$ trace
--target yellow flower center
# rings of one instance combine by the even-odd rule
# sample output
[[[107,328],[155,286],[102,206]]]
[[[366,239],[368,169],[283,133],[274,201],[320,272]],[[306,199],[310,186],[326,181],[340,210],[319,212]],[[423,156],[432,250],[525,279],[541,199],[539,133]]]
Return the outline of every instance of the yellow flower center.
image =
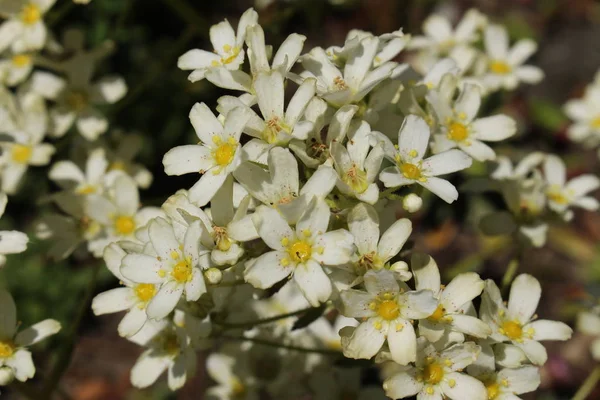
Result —
[[[225,54],[219,61],[214,60],[210,63],[213,67],[217,67],[220,65],[225,65],[230,63],[234,61],[240,52],[240,48],[237,46],[232,46],[228,44],[224,44],[222,49]],[[216,54],[216,49],[215,52]]]
[[[128,235],[132,233],[135,229],[135,223],[132,217],[128,216],[120,216],[115,219],[115,224],[114,222],[115,229],[119,234],[124,235]]]
[[[262,131],[263,140],[271,144],[276,143],[280,133],[282,132],[288,134],[290,133],[291,128],[276,116],[266,121],[266,126],[263,132]]]
[[[433,313],[433,314],[428,317],[429,320],[436,322],[440,321],[444,316],[445,315],[445,311],[444,307],[440,304]]]
[[[229,165],[233,161],[237,148],[238,143],[233,138],[229,138],[226,143],[219,136],[213,136],[213,142],[218,146],[213,152],[213,157],[217,165],[223,167]]]
[[[136,285],[134,291],[139,300],[145,303],[152,299],[154,296],[156,292],[155,286],[152,284],[147,284],[143,283],[145,284],[140,284]]]
[[[600,116],[599,116],[595,118],[590,122],[591,127],[595,129],[600,129]]]
[[[296,263],[304,263],[310,259],[312,254],[312,246],[307,242],[303,240],[299,240],[292,243],[289,247],[288,245],[287,251],[291,259]]]
[[[7,358],[12,356],[14,352],[14,346],[12,342],[8,341],[0,341],[0,358]]]
[[[488,400],[494,400],[500,393],[500,388],[499,384],[495,381],[491,381],[484,383],[487,390],[488,396]]]
[[[126,168],[126,166],[124,162],[120,160],[117,160],[110,164],[109,169],[110,171],[115,170],[124,171]]]
[[[234,398],[242,398],[245,396],[246,392],[246,388],[244,384],[237,378],[235,378],[235,377],[231,379],[231,393]]]
[[[454,122],[449,125],[448,130],[448,138],[454,141],[459,142],[464,141],[468,136],[468,128],[463,124],[458,122]]]
[[[15,163],[25,164],[29,161],[32,155],[32,147],[20,144],[13,144],[12,148],[11,153],[12,158]]]
[[[30,25],[37,23],[41,18],[41,11],[37,5],[33,4],[26,4],[22,10],[21,19],[25,24]]]
[[[96,186],[92,185],[84,185],[76,190],[76,193],[84,195],[87,195],[95,193],[97,190]]]
[[[385,300],[378,305],[377,310],[377,314],[384,319],[390,321],[395,319],[400,315],[400,310],[397,302],[393,300]]]
[[[499,60],[495,60],[490,63],[489,68],[493,73],[501,75],[508,74],[512,69],[510,65],[503,61]]]
[[[367,175],[366,172],[359,168],[354,164],[350,169],[349,168],[346,172],[342,177],[343,182],[347,184],[353,191],[360,194],[364,192],[368,187]]]
[[[72,109],[77,112],[82,111],[87,106],[88,102],[88,95],[80,91],[72,91],[67,93],[65,99],[68,106]]]
[[[444,371],[442,366],[438,363],[432,363],[427,365],[426,365],[422,372],[422,378],[427,384],[431,385],[435,385],[439,383],[443,379],[444,375]]]
[[[409,163],[402,163],[400,167],[400,169],[405,178],[413,180],[417,180],[421,178],[421,171],[419,167],[417,165]]]
[[[565,195],[560,189],[559,187],[552,187],[547,191],[547,195],[548,199],[556,203],[561,204],[568,204],[569,200]]]
[[[12,63],[17,67],[24,67],[30,64],[31,62],[31,58],[29,55],[23,54],[17,54],[19,55],[14,55],[12,58]]]
[[[173,268],[171,275],[178,283],[185,283],[191,280],[192,276],[192,268],[190,260],[185,260],[177,263]]]
[[[521,326],[518,322],[514,321],[507,321],[502,324],[501,330],[500,334],[501,332],[503,334],[512,340],[516,340],[521,338],[523,334],[523,331]]]
[[[362,271],[361,275],[367,271],[373,269],[379,269],[383,268],[383,261],[378,255],[375,251],[364,255],[359,259],[358,264],[359,269]]]
[[[343,78],[339,76],[337,76],[336,78],[335,76],[333,83],[334,83],[334,87],[338,90],[343,90],[348,88],[348,87]]]

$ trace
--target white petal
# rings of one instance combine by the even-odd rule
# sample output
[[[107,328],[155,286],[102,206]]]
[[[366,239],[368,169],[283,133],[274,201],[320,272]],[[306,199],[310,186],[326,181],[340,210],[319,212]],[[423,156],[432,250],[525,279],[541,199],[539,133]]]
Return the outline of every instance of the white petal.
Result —
[[[152,299],[147,306],[146,311],[148,318],[159,320],[165,317],[173,311],[181,298],[184,290],[184,286],[176,281],[169,281],[161,286],[160,290],[158,292]]]
[[[113,104],[120,100],[124,97],[127,92],[127,86],[123,78],[116,76],[110,77],[105,77],[95,83],[94,87],[94,91],[98,94],[100,101],[106,103]]]
[[[463,273],[458,275],[446,286],[441,295],[440,301],[441,303],[447,311],[452,312],[458,310],[466,303],[471,301],[482,293],[485,283],[481,279],[477,273],[468,272],[470,273]]]
[[[30,327],[18,333],[15,338],[15,343],[20,346],[27,346],[32,345],[41,341],[49,336],[53,335],[61,330],[61,325],[58,321],[51,319],[47,319],[33,325]]]
[[[79,132],[89,141],[94,141],[108,129],[108,121],[99,111],[91,108],[88,108],[81,113],[77,119],[76,124]]]
[[[456,330],[462,333],[479,338],[487,338],[492,332],[492,331],[488,324],[475,317],[466,315],[458,314],[452,314],[452,319],[451,326]]]
[[[399,253],[410,235],[412,231],[412,224],[410,220],[404,218],[398,220],[391,225],[382,236],[378,245],[378,255],[386,262]]]
[[[503,114],[480,118],[474,121],[471,126],[477,138],[486,141],[500,141],[512,136],[516,133],[516,124],[515,120]]]
[[[351,233],[340,228],[339,230],[331,231],[319,236],[315,244],[317,247],[317,252],[313,253],[313,258],[319,262],[328,265],[339,265],[348,262],[354,250],[353,237]]]
[[[483,383],[476,379],[465,374],[453,372],[445,375],[443,380],[440,384],[444,394],[452,400],[462,400],[466,399],[473,400],[488,400],[488,393]],[[453,385],[448,384],[453,381]]]
[[[410,369],[396,374],[385,380],[383,384],[383,387],[387,396],[394,399],[406,398],[414,395],[420,392],[423,386],[423,384],[417,378],[417,371],[414,367]]]
[[[313,197],[305,211],[296,226],[296,231],[298,236],[303,235],[304,231],[306,230],[310,231],[312,236],[320,235],[326,232],[329,223],[330,213],[329,207],[324,201],[317,198],[318,197]]]
[[[487,52],[492,58],[502,60],[506,59],[508,55],[508,46],[509,42],[508,35],[506,30],[503,26],[497,25],[489,25],[486,29],[484,33],[484,37],[485,47]]]
[[[515,394],[521,394],[531,392],[537,389],[540,384],[540,373],[538,368],[530,365],[514,369],[504,369],[499,372],[497,377],[498,381],[506,380],[508,383],[508,389]]]
[[[222,133],[223,127],[209,108],[205,103],[196,103],[192,108],[189,115],[190,120],[199,139],[204,143],[208,145],[212,145],[212,139],[213,135]]]
[[[521,274],[513,281],[510,292],[508,304],[508,310],[511,316],[518,319],[521,324],[524,324],[528,322],[534,314],[541,296],[541,287],[538,280],[532,276],[527,274]]]
[[[203,69],[211,66],[213,61],[220,62],[220,56],[214,53],[207,51],[199,49],[193,49],[188,51],[179,57],[177,64],[178,68],[184,70],[188,70]]]
[[[4,339],[13,337],[17,327],[16,306],[12,297],[8,291],[4,290],[0,290],[0,336]]]
[[[437,176],[447,174],[468,168],[472,163],[471,158],[463,152],[457,149],[453,149],[448,151],[438,154],[432,156],[423,161],[423,172],[428,176]]]
[[[293,238],[294,234],[288,224],[276,210],[268,207],[263,206],[258,208],[256,212],[252,216],[254,224],[258,233],[269,247],[276,250],[282,250],[284,247],[281,241],[285,238],[290,241]]]
[[[403,161],[409,162],[413,160],[418,161],[422,159],[426,151],[430,135],[430,129],[426,122],[420,117],[411,114],[406,117],[399,131],[398,141],[399,151]]]
[[[244,276],[245,280],[253,286],[257,288],[264,289],[268,288],[290,275],[294,270],[294,266],[290,264],[285,266],[281,265],[281,260],[288,257],[287,253],[278,251],[273,251],[262,255],[245,271]]]
[[[215,162],[210,149],[204,146],[196,145],[186,145],[173,148],[166,153],[163,158],[163,162],[165,173],[168,175],[179,175],[196,172],[206,171],[215,165]]]
[[[515,75],[522,81],[530,84],[534,84],[539,82],[543,79],[545,75],[543,71],[539,68],[534,66],[526,65],[527,66],[522,66],[515,70]]]
[[[571,338],[573,330],[563,322],[546,320],[537,320],[527,325],[522,329],[526,330],[530,328],[534,330],[533,339],[537,341],[546,340],[567,340]]]
[[[20,349],[13,354],[12,358],[7,360],[6,364],[13,367],[15,376],[17,380],[23,382],[33,377],[35,373],[35,367],[33,362],[32,357],[30,352],[24,349]]]
[[[0,231],[0,254],[13,254],[20,253],[26,250],[27,244],[29,240],[26,234],[16,231]]]
[[[440,178],[434,177],[429,177],[426,182],[418,182],[423,186],[442,199],[448,203],[454,202],[458,197],[458,192],[456,188],[451,183],[446,180]]]
[[[416,360],[417,344],[416,334],[412,325],[409,321],[402,320],[391,321],[387,338],[392,358],[395,362],[401,365],[405,365]]]
[[[433,292],[429,290],[422,290],[418,291],[411,291],[403,293],[399,297],[399,303],[404,303],[404,305],[401,309],[401,315],[407,319],[419,319],[427,317],[435,311],[438,305],[437,301],[433,296]]]
[[[364,255],[377,250],[377,244],[379,240],[379,219],[376,211],[373,207],[360,202],[359,204],[352,209],[348,216],[348,223],[350,231],[354,237],[354,241],[358,249],[359,254]]]
[[[355,359],[369,359],[375,355],[381,348],[386,338],[383,332],[375,328],[375,320],[372,318],[360,324],[354,331],[343,348],[344,356]]]
[[[417,290],[422,290],[427,289],[437,293],[440,289],[441,280],[438,267],[435,261],[431,256],[421,253],[414,253],[411,259],[411,268],[415,277],[416,287]]]
[[[213,169],[212,169],[203,174],[198,182],[189,189],[189,200],[201,208],[211,201],[211,200],[214,195],[222,185],[228,175],[225,171],[221,171],[215,174]]]
[[[158,256],[165,260],[169,260],[173,251],[178,251],[180,243],[177,240],[172,226],[165,220],[160,218],[152,221],[149,226],[149,236],[153,246]],[[125,266],[125,258],[123,262]]]
[[[536,341],[532,340],[528,340],[523,343],[515,343],[515,345],[521,349],[525,354],[530,361],[535,365],[542,366],[547,360],[547,353],[545,347],[540,343]]]
[[[127,287],[120,287],[101,293],[94,297],[92,304],[92,309],[95,315],[99,315],[119,312],[130,308],[138,301],[132,289]]]
[[[343,305],[342,314],[348,317],[362,318],[374,316],[375,312],[369,308],[369,304],[374,300],[374,296],[375,295],[352,289],[341,291],[340,295]]]
[[[168,367],[170,360],[169,358],[163,356],[152,350],[147,350],[140,356],[131,370],[131,382],[134,387],[141,388],[147,387],[153,384],[158,378]]]
[[[140,331],[148,319],[145,308],[141,308],[136,306],[137,307],[132,307],[130,311],[126,314],[120,322],[118,326],[118,332],[121,337],[129,337],[134,335]]]
[[[134,282],[141,283],[160,283],[165,279],[159,276],[159,271],[161,268],[162,263],[156,259],[158,258],[143,254],[130,254],[124,257],[122,261],[121,272],[124,276]]]
[[[316,307],[325,302],[331,297],[332,287],[330,279],[319,264],[313,260],[309,260],[309,261],[296,267],[294,271],[294,279],[304,296],[312,306]]]
[[[365,287],[369,294],[374,295],[380,295],[384,293],[394,293],[394,294],[399,292],[399,286],[395,279],[394,274],[387,270],[383,269],[381,270],[369,270],[364,276]]]
[[[201,295],[207,292],[206,283],[202,271],[198,268],[194,268],[193,274],[191,280],[185,284],[185,289],[186,301],[190,302],[197,301]]]
[[[507,60],[509,64],[515,66],[523,64],[532,54],[536,52],[537,48],[537,44],[533,40],[529,39],[520,40],[510,49]]]

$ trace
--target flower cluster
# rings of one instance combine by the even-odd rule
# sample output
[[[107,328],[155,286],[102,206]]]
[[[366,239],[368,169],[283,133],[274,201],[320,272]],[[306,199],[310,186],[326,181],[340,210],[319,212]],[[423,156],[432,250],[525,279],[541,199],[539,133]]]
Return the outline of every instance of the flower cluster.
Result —
[[[574,123],[567,129],[568,137],[575,142],[582,143],[585,147],[592,148],[598,148],[598,156],[600,157],[600,119],[600,72],[597,72],[593,82],[586,87],[582,98],[569,100],[564,106],[564,110],[567,115]]]

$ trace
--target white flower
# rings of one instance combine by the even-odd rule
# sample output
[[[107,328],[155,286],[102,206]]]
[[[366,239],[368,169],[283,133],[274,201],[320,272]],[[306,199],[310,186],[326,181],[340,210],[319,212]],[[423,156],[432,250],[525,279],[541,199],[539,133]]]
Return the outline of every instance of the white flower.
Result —
[[[325,165],[320,166],[313,175],[309,178],[300,190],[300,184],[298,164],[297,160],[289,150],[279,147],[273,147],[268,154],[268,171],[254,163],[246,162],[234,172],[234,176],[241,185],[256,199],[263,203],[278,210],[290,224],[295,224],[306,209],[310,201],[315,197],[323,199],[330,193],[334,186],[338,175],[331,166]]]
[[[514,166],[509,158],[504,156],[501,156],[497,158],[498,167],[492,172],[491,177],[497,180],[519,180],[524,179],[540,164],[544,161],[545,155],[540,152],[532,152],[521,159],[518,164]]]
[[[291,281],[284,285],[272,296],[267,299],[256,301],[251,304],[252,308],[257,314],[260,319],[269,318],[298,311],[309,308],[310,305],[295,282]],[[281,332],[286,333],[290,332],[297,318],[284,318],[273,322],[272,326],[276,332]]]
[[[265,206],[259,207],[253,215],[253,221],[260,236],[273,251],[268,252],[259,257],[252,265],[248,267],[244,274],[246,281],[258,288],[265,289],[291,275],[311,305],[316,306],[328,300],[332,290],[330,279],[324,271],[322,265],[337,265],[349,261],[353,248],[352,234],[343,229],[327,232],[330,216],[329,207],[321,200],[314,197],[293,230],[283,217],[274,209]]]
[[[10,55],[9,57],[0,60],[0,79],[6,86],[13,87],[23,82],[28,78],[34,66],[33,57],[30,53],[18,53]]]
[[[80,134],[89,141],[94,141],[108,129],[108,121],[105,117],[94,105],[114,104],[126,95],[127,89],[125,81],[120,76],[110,76],[102,78],[91,84],[89,75],[82,83],[72,76],[67,80],[46,72],[37,71],[32,74],[31,81],[32,90],[57,103],[50,113],[53,125],[51,134],[56,137],[62,137],[74,123]],[[82,68],[89,68],[88,61],[82,60],[78,67]]]
[[[567,182],[566,179],[566,168],[564,162],[558,157],[554,155],[547,155],[544,164],[544,172],[545,178],[548,183],[546,190],[546,195],[548,198],[548,204],[550,208],[559,213],[565,213],[570,206],[576,206],[593,211],[599,208],[598,200],[593,197],[587,195],[591,192],[596,190],[600,185],[600,179],[594,175],[589,174],[581,175]]]
[[[595,336],[595,338],[591,345],[591,352],[594,359],[600,361],[600,316],[597,308],[595,308],[590,311],[583,311],[578,314],[576,326],[577,326],[577,330],[587,335]]]
[[[589,146],[597,146],[600,142],[600,84],[596,82],[587,86],[583,98],[570,100],[564,105],[564,110],[568,117],[574,121],[574,124],[569,127],[567,132],[570,139],[577,142],[582,142]]]
[[[534,314],[541,296],[541,288],[539,282],[532,275],[522,274],[515,278],[510,291],[508,306],[504,306],[499,289],[492,280],[487,280],[483,294],[479,317],[493,329],[490,338],[499,343],[509,342],[521,349],[532,363],[536,365],[543,365],[547,358],[546,350],[539,340],[566,340],[571,337],[572,329],[561,322],[546,320],[535,320]]]
[[[432,345],[428,344],[426,340],[420,339],[418,357],[415,367],[405,367],[397,373],[384,381],[383,387],[389,397],[396,399],[417,395],[418,399],[434,399],[449,398],[453,400],[488,400],[488,393],[485,387],[479,380],[461,372],[465,367],[474,362],[480,351],[480,347],[471,342],[452,346],[440,352],[436,351]]]
[[[0,7],[0,11],[7,19],[0,27],[0,51],[2,51],[10,45],[13,51],[16,52],[39,50],[43,48],[46,42],[47,34],[47,28],[43,20],[43,16],[54,4],[56,0],[21,0],[17,1],[6,2]]]
[[[152,385],[166,370],[168,379],[168,385],[171,390],[178,390],[184,385],[187,379],[193,377],[196,367],[196,355],[191,345],[191,341],[189,336],[185,330],[175,325],[169,325],[153,337],[144,345],[149,348],[143,352],[137,360],[131,371],[131,382],[133,386],[140,388],[144,388]]]
[[[402,204],[404,209],[410,213],[414,213],[420,210],[422,206],[423,202],[422,198],[417,195],[413,193],[411,193],[404,197]]]
[[[146,309],[148,317],[152,319],[160,319],[166,317],[176,306],[180,299],[184,294],[187,301],[197,301],[206,290],[206,285],[201,268],[200,258],[208,252],[200,248],[200,239],[203,229],[200,221],[192,223],[187,230],[183,238],[177,238],[170,223],[160,217],[150,222],[148,231],[151,246],[144,246],[144,253],[131,253],[124,257],[121,268],[122,275],[133,282],[140,283],[159,284],[160,288],[158,292],[150,301]]]
[[[209,388],[205,394],[210,398],[214,398],[220,400],[258,400],[260,397],[257,386],[256,380],[251,374],[243,365],[238,358],[228,354],[222,353],[212,353],[207,357],[206,364],[206,368],[208,375],[218,384]]]
[[[167,152],[163,158],[163,163],[166,175],[180,175],[193,172],[203,174],[199,181],[189,190],[189,197],[191,201],[199,206],[204,206],[209,202],[231,172],[235,171],[242,161],[242,154],[240,142],[240,137],[243,129],[250,116],[247,110],[240,107],[233,110],[226,116],[222,123],[205,104],[196,103],[192,109],[189,117],[197,135],[201,142],[196,145],[187,145],[175,147]]]
[[[39,342],[47,337],[56,333],[62,328],[58,321],[51,319],[47,319],[37,323],[17,334],[17,325],[16,306],[10,293],[4,290],[0,290],[0,373],[1,385],[7,384],[15,378],[22,382],[33,377],[35,373],[35,367],[32,360],[31,353],[25,348]]]
[[[0,268],[4,265],[6,261],[5,255],[21,253],[25,251],[29,240],[26,234],[18,231],[4,231],[0,231]],[[6,193],[0,193],[0,217],[4,214],[8,199]]]
[[[6,107],[10,116],[8,120],[4,121],[0,131],[12,137],[13,141],[1,141],[0,146],[3,151],[0,161],[3,167],[2,172],[2,191],[11,194],[15,193],[22,178],[29,166],[40,166],[48,164],[55,151],[54,146],[42,142],[46,133],[47,125],[47,115],[44,101],[41,97],[31,93],[20,93],[15,101],[11,95],[7,96],[2,92],[2,101],[6,103]]]
[[[301,57],[302,64],[305,70],[301,77],[306,78],[312,77],[317,79],[317,93],[331,105],[337,108],[347,104],[356,103],[360,101],[381,82],[390,76],[397,64],[393,62],[387,62],[377,67],[373,67],[379,44],[379,37],[368,36],[362,39],[357,46],[353,47],[353,51],[349,56],[342,72],[330,60],[325,51],[319,47],[314,48],[307,54]]]
[[[516,122],[511,118],[505,115],[497,115],[481,118],[476,118],[481,104],[481,95],[477,85],[465,84],[457,100],[453,102],[453,97],[446,97],[433,90],[428,93],[426,98],[432,107],[438,123],[438,133],[434,135],[433,152],[438,153],[457,147],[478,161],[492,160],[496,157],[495,152],[482,141],[502,141],[516,134]]]
[[[223,67],[229,70],[237,70],[244,61],[244,53],[243,46],[246,35],[247,28],[257,23],[258,19],[258,14],[251,8],[243,13],[238,24],[237,33],[234,31],[230,23],[226,20],[214,25],[210,29],[210,40],[214,50],[211,52],[199,49],[190,50],[181,56],[178,61],[178,67],[183,70],[193,70],[188,79],[193,82],[201,80],[205,78],[207,72],[214,68]]]
[[[107,157],[110,163],[107,169],[111,172],[116,171],[120,171],[124,172],[133,178],[140,189],[148,189],[152,183],[153,177],[151,172],[143,165],[135,162],[134,159],[139,153],[144,145],[144,137],[139,134],[123,134],[118,130],[113,137],[117,143],[117,147],[107,151]]]
[[[473,161],[464,152],[454,149],[437,154],[426,159],[423,159],[427,149],[430,133],[429,127],[423,119],[413,115],[408,115],[398,133],[398,148],[396,148],[388,138],[382,134],[373,133],[373,138],[376,142],[383,142],[384,149],[386,158],[393,162],[396,166],[386,168],[380,173],[379,178],[386,187],[397,187],[417,183],[431,191],[450,204],[458,198],[458,190],[449,182],[436,176],[458,171],[469,167]]]
[[[462,273],[458,275],[446,286],[441,285],[440,275],[436,262],[430,257],[423,254],[415,254],[412,259],[411,264],[417,290],[431,290],[438,303],[436,310],[427,318],[419,322],[419,334],[431,342],[438,342],[447,331],[453,331],[480,338],[486,338],[491,332],[490,327],[484,322],[473,316],[465,314],[466,307],[471,305],[471,301],[480,295],[485,285],[477,273]]]
[[[337,188],[343,193],[355,197],[360,200],[370,204],[376,203],[379,199],[379,190],[377,184],[374,182],[377,177],[384,156],[383,147],[377,144],[370,152],[370,147],[369,143],[371,130],[369,124],[363,120],[360,123],[352,127],[348,136],[348,141],[345,147],[337,141],[332,142],[330,151],[339,177],[336,184]]]
[[[106,181],[106,174],[108,166],[108,162],[106,158],[104,149],[98,148],[90,153],[87,159],[84,171],[72,161],[68,160],[64,160],[54,163],[49,172],[49,178],[65,188],[70,188],[74,193],[82,195],[100,194],[104,193]]]
[[[485,30],[484,39],[488,62],[487,69],[482,78],[484,85],[490,90],[497,90],[501,89],[512,90],[516,88],[520,82],[534,84],[540,82],[544,76],[543,71],[537,67],[526,65],[522,65],[537,49],[536,43],[529,39],[523,39],[519,41],[511,48],[509,48],[509,38],[506,28],[498,25],[488,25]]]
[[[319,318],[310,324],[307,329],[310,333],[310,335],[314,337],[320,346],[334,350],[342,351],[341,337],[339,333],[341,329],[349,326],[354,327],[358,326],[359,322],[353,318],[344,317],[343,315],[338,315],[333,322],[333,324],[325,317]]]
[[[310,376],[308,384],[314,393],[313,400],[326,400],[350,398],[358,400],[388,400],[382,388],[371,385],[364,385],[361,378],[362,370],[356,367],[352,368],[346,367],[334,367],[327,365],[315,369]]]
[[[108,268],[124,287],[115,288],[97,295],[92,302],[92,309],[95,315],[100,315],[128,310],[118,326],[118,331],[120,336],[128,337],[137,333],[146,323],[148,319],[146,312],[146,307],[148,303],[154,296],[158,290],[158,286],[154,284],[144,283],[136,284],[125,277],[121,274],[120,269],[122,263],[122,259],[126,256],[126,252],[116,244],[112,242],[104,251],[104,260]]]
[[[356,318],[366,318],[351,334],[350,329],[341,331],[344,356],[357,359],[363,358],[368,359],[374,356],[381,348],[387,339],[392,359],[399,364],[405,365],[416,360],[417,354],[417,339],[411,320],[416,320],[428,317],[436,308],[436,302],[429,290],[411,291],[406,284],[397,282],[392,272],[385,270],[371,270],[365,274],[364,281],[367,292],[352,289],[340,292],[341,298],[344,304],[343,315]]]
[[[400,261],[390,265],[389,261],[399,253],[412,231],[411,221],[405,218],[396,221],[380,236],[379,218],[375,209],[371,205],[360,203],[349,212],[348,223],[349,229],[353,236],[357,250],[352,262],[349,266],[356,277],[352,286],[362,282],[362,277],[367,271],[374,270],[388,269],[394,272],[395,277],[399,280],[406,281],[410,279],[411,275],[405,262]],[[343,264],[340,268],[347,267]]]

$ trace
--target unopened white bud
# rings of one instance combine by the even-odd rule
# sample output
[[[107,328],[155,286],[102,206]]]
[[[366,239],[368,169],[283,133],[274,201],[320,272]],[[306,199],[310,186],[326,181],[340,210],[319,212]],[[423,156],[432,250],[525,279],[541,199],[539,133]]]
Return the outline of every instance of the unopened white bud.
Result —
[[[398,261],[393,264],[389,267],[390,271],[394,272],[396,274],[396,278],[402,281],[407,281],[411,279],[412,275],[413,274],[409,271],[409,267],[407,263],[403,261]]]
[[[14,372],[12,368],[6,367],[0,367],[0,386],[6,386],[11,383],[14,379]]]
[[[411,193],[404,197],[403,202],[403,208],[407,211],[411,213],[417,212],[422,206],[422,199],[417,195],[413,193]]]
[[[209,283],[212,284],[217,284],[221,282],[223,276],[222,271],[218,269],[213,267],[205,271],[205,276]]]

